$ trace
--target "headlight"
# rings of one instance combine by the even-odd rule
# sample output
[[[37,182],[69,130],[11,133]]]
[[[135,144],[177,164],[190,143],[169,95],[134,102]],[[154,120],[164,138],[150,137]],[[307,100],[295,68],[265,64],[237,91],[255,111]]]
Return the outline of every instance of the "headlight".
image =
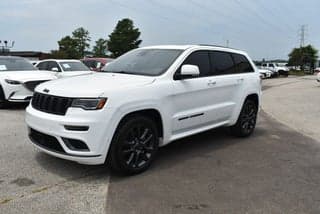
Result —
[[[104,106],[107,100],[106,98],[99,98],[95,99],[74,99],[71,106],[72,107],[85,109],[83,110],[95,110],[102,109]]]
[[[6,79],[5,78],[5,82],[9,84],[16,85],[23,84],[19,81]]]

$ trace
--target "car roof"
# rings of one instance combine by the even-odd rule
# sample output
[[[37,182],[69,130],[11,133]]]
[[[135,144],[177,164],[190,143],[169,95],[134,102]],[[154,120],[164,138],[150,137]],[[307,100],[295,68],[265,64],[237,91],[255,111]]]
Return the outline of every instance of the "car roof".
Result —
[[[69,59],[48,59],[39,61],[40,62],[50,61],[63,62],[78,62],[81,60]]]
[[[110,60],[114,58],[109,58],[105,57],[107,58],[99,57],[89,57],[87,58],[81,59],[82,61],[87,60]]]
[[[246,54],[245,52],[237,49],[227,47],[216,45],[201,44],[199,45],[164,45],[150,46],[140,48],[142,49],[167,49],[184,50],[193,49],[197,49],[202,50],[200,49],[207,50],[213,50],[230,52],[242,54]]]

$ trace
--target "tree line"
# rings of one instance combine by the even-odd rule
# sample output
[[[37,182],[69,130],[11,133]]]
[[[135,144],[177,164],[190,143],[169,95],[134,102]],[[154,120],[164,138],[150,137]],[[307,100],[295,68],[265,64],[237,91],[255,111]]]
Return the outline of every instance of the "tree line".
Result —
[[[301,68],[301,70],[306,70],[307,68],[313,72],[313,70],[318,58],[318,50],[316,49],[311,45],[306,45],[308,46],[303,46],[299,48],[294,48],[289,55],[289,58],[288,65],[292,66],[296,66]]]
[[[138,48],[142,41],[139,37],[140,37],[141,33],[138,28],[135,27],[133,22],[131,19],[125,18],[126,19],[119,20],[117,24],[112,33],[108,35],[108,39],[100,38],[96,41],[91,51],[92,55],[96,57],[104,57],[108,56],[113,57],[117,57],[133,49]],[[51,58],[79,59],[85,56],[87,51],[89,51],[91,38],[88,30],[81,27],[71,32],[73,33],[62,38],[58,42],[58,50],[51,50]],[[298,48],[294,48],[289,55],[289,60],[288,65],[293,66],[298,66],[303,70],[307,67],[313,70],[315,64],[318,58],[318,51],[311,45]],[[106,54],[110,53],[110,55]]]
[[[115,57],[115,58],[133,49],[138,48],[142,41],[139,37],[140,37],[141,33],[138,28],[135,27],[133,21],[127,18],[119,20],[115,28],[112,33],[108,35],[108,39],[100,38],[96,41],[91,51],[92,55],[96,57],[107,57],[105,56]],[[74,30],[71,35],[68,35],[62,38],[58,42],[58,50],[51,50],[51,58],[70,59],[78,59],[83,58],[90,49],[90,43],[91,39],[89,31],[81,27]],[[108,51],[110,53],[108,56]]]

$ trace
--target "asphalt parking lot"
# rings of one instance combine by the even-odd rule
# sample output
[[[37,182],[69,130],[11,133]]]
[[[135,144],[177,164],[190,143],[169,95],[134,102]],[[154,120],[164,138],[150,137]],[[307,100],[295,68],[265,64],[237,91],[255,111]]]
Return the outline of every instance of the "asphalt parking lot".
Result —
[[[304,114],[298,114],[294,117],[295,112],[299,110],[299,106],[287,109],[288,118],[283,117],[285,106],[302,96],[303,103],[316,102],[318,100],[301,92],[287,98],[291,100],[282,103],[283,96],[279,98],[277,87],[284,91],[301,90],[300,86],[309,87],[312,92],[319,89],[311,80],[296,78],[266,80],[264,86],[263,109],[260,113],[257,128],[252,137],[241,139],[229,136],[225,129],[213,130],[175,142],[161,149],[158,157],[152,168],[143,174],[131,177],[121,177],[109,173],[105,166],[85,166],[51,157],[34,149],[27,138],[27,131],[24,121],[24,106],[14,106],[13,110],[0,110],[0,213],[320,213],[320,143],[316,135],[308,134],[312,125],[307,125],[303,130],[298,128],[301,121],[305,121]],[[317,122],[310,115],[320,116],[316,111],[305,115],[312,124]],[[271,106],[274,101],[280,109],[280,114]],[[292,87],[290,82],[297,82],[300,87]],[[293,124],[286,119],[298,121]]]

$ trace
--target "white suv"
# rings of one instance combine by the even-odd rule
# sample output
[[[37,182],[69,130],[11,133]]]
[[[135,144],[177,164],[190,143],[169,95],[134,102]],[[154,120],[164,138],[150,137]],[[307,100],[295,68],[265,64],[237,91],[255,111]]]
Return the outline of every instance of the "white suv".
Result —
[[[261,66],[262,69],[266,69],[271,71],[275,73],[274,77],[275,76],[282,75],[286,77],[288,76],[289,70],[288,68],[277,63],[263,63]]]
[[[123,55],[106,66],[102,72],[53,81],[38,86],[31,103],[27,109],[26,119],[29,129],[29,137],[36,147],[51,155],[85,164],[102,164],[106,162],[112,169],[129,174],[139,173],[147,169],[154,159],[159,146],[163,146],[175,140],[221,126],[228,126],[233,134],[244,137],[250,135],[255,127],[261,91],[261,82],[258,71],[246,53],[241,51],[222,47],[194,45],[195,46],[157,46],[140,48]]]

